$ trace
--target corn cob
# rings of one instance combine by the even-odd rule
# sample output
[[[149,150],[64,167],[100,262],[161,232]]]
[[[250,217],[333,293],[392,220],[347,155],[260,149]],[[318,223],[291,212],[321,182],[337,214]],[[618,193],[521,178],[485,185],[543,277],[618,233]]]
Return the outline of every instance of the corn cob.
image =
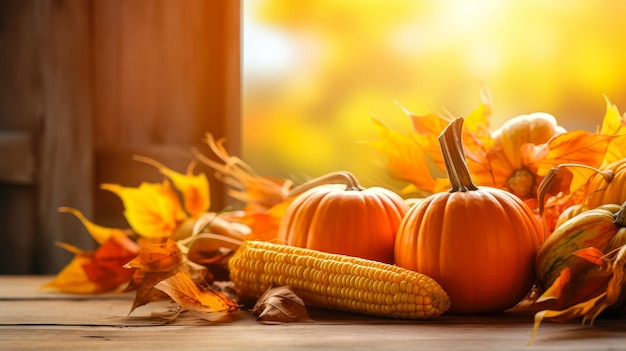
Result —
[[[450,301],[446,293],[438,283],[426,275],[389,264],[349,256],[327,253],[309,249],[258,241],[245,241],[229,261],[230,277],[239,296],[244,299],[258,299],[268,288],[276,286],[289,286],[309,306],[345,311],[377,316],[410,319],[425,319],[439,316],[449,308]]]

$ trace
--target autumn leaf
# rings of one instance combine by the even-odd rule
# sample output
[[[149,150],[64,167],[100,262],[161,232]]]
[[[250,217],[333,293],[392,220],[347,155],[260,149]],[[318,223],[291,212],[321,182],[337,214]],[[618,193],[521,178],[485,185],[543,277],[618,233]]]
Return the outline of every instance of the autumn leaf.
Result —
[[[592,247],[588,247],[590,248],[586,248],[575,251],[573,254],[586,260],[594,264],[601,266],[605,263],[604,256],[604,255],[601,251],[596,248]]]
[[[209,210],[210,206],[210,188],[208,180],[204,173],[194,175],[193,170],[195,166],[195,162],[190,163],[185,174],[178,173],[168,168],[162,164],[150,158],[142,156],[135,155],[134,159],[151,165],[158,169],[160,173],[167,177],[173,184],[176,189],[182,194],[184,208],[190,216],[194,218]]]
[[[190,278],[187,274],[180,272],[161,281],[155,285],[155,288],[162,291],[180,305],[182,311],[191,311],[195,315],[205,320],[214,321],[218,320],[226,314],[239,310],[239,304],[222,293],[210,287],[201,287]]]
[[[125,268],[125,264],[137,256],[138,246],[124,235],[119,236],[113,235],[102,245],[92,252],[85,252],[69,244],[59,243],[61,247],[75,254],[73,260],[44,287],[54,288],[60,291],[71,293],[89,294],[109,292],[114,290],[131,279],[133,273],[132,269]]]
[[[257,317],[257,320],[267,324],[275,324],[299,322],[314,322],[309,316],[304,303],[301,298],[296,295],[289,286],[282,286],[280,287],[270,288],[259,298],[257,302],[251,310],[252,314]]]
[[[620,115],[619,111],[616,105],[612,104],[605,95],[606,105],[606,112],[599,133],[603,135],[610,135],[617,136],[609,145],[606,153],[604,159],[602,166],[605,166],[622,159],[626,157],[626,112],[624,115]]]
[[[626,134],[626,115],[620,115],[619,111],[616,105],[612,104],[609,99],[605,95],[606,109],[605,115],[603,118],[602,125],[600,130],[600,134],[605,135],[621,135]]]
[[[132,230],[125,229],[111,228],[98,225],[92,222],[85,217],[80,211],[73,208],[67,207],[59,207],[58,211],[64,213],[68,213],[72,214],[80,220],[83,225],[95,241],[99,244],[103,244],[109,240],[113,236],[127,236],[132,234]]]
[[[378,139],[363,142],[371,146],[383,154],[388,158],[387,168],[394,178],[412,183],[418,189],[422,191],[431,192],[435,191],[436,182],[429,170],[434,166],[432,159],[429,163],[429,157],[425,151],[420,147],[414,135],[405,134],[395,131],[379,120],[373,119],[374,126],[378,135]],[[427,140],[421,143],[426,144]]]
[[[571,282],[571,269],[568,267],[562,269],[559,276],[555,280],[551,286],[547,289],[537,298],[536,302],[539,303],[548,300],[553,299],[557,299],[561,298],[564,288],[567,284]]]
[[[600,135],[582,130],[576,130],[557,135],[548,142],[548,151],[544,159],[537,162],[537,174],[544,177],[552,168],[556,168],[564,164],[580,164],[598,168],[601,164],[608,146],[614,136],[604,135]],[[581,167],[571,167],[567,169],[572,173],[572,180],[570,184],[564,184],[562,191],[567,193],[574,192],[584,186],[594,171]]]
[[[178,226],[186,217],[179,200],[175,192],[167,180],[162,183],[141,183],[139,187],[125,187],[115,184],[102,184],[101,188],[112,192],[119,196],[123,202],[124,206],[124,215],[133,230],[142,237],[151,238],[167,238],[173,235]]]
[[[169,296],[158,289],[154,288],[155,285],[173,275],[176,274],[176,271],[160,272],[147,272],[137,269],[133,273],[131,280],[123,292],[135,292],[134,300],[129,312],[130,315],[135,309],[148,303],[162,300],[167,298]]]
[[[266,210],[277,204],[282,202],[288,199],[289,191],[293,185],[292,181],[288,179],[279,179],[271,177],[265,177],[260,175],[240,158],[230,155],[224,147],[224,139],[215,140],[212,134],[207,133],[204,141],[214,153],[223,163],[217,162],[206,156],[197,150],[193,150],[194,154],[201,162],[215,170],[217,178],[229,187],[227,191],[230,196],[236,199],[244,202],[246,206],[245,210]]]
[[[94,294],[103,292],[99,286],[88,278],[87,274],[83,268],[84,265],[89,263],[91,259],[89,254],[71,245],[62,243],[58,243],[59,246],[75,254],[74,258],[49,282],[44,285],[43,288],[49,288],[58,290],[62,292],[74,294]]]
[[[186,248],[171,240],[167,240],[162,242],[145,239],[141,243],[141,250],[136,258],[130,261],[126,266],[135,269],[132,277],[124,292],[135,291],[135,299],[131,308],[130,313],[138,307],[154,301],[158,301],[167,297],[167,295],[154,287],[157,283],[178,273],[184,273],[188,275],[193,279],[197,281],[204,280],[207,273],[206,268],[188,260],[186,256]]]
[[[167,240],[163,242],[159,242],[143,241],[140,252],[134,259],[127,263],[127,267],[139,269],[145,272],[168,272],[180,265],[183,260],[183,255],[177,243],[171,240]]]
[[[623,305],[625,302],[622,293],[622,289],[626,281],[626,244],[612,251],[604,256],[608,262],[608,269],[602,269],[602,272],[606,272],[606,278],[601,291],[585,299],[577,300],[577,302],[563,309],[557,310],[545,310],[536,312],[534,326],[529,343],[533,341],[540,325],[543,320],[548,320],[560,322],[568,321],[579,317],[583,317],[583,324],[588,321],[592,324],[601,313],[619,303]],[[588,276],[579,277],[582,281],[577,286],[584,287],[584,284],[588,283]],[[601,267],[597,266],[595,272],[599,272]],[[591,253],[592,257],[597,255],[597,253]],[[583,256],[587,255],[583,251]]]

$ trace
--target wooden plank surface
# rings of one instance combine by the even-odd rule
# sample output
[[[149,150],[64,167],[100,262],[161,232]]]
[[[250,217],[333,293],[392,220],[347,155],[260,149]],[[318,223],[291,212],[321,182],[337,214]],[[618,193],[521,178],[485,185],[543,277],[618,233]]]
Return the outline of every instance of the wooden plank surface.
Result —
[[[426,321],[392,320],[319,310],[310,310],[314,323],[267,325],[259,323],[245,310],[238,312],[230,322],[210,323],[183,316],[174,323],[164,324],[151,316],[152,311],[166,309],[168,302],[149,304],[128,315],[133,298],[133,294],[107,294],[99,296],[77,296],[39,289],[50,277],[34,276],[0,276],[0,345],[7,350],[63,350],[72,349],[95,350],[243,350],[489,350],[620,350],[626,348],[626,319],[599,320],[594,326],[582,325],[578,322],[564,324],[543,323],[535,341],[527,346],[532,327],[532,314],[505,314],[489,316],[463,316],[445,315],[438,319]]]

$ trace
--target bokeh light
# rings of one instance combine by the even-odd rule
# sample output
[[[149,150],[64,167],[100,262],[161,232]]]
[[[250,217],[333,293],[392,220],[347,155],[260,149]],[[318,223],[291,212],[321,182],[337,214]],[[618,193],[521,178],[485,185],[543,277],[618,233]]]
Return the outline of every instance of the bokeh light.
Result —
[[[400,105],[417,114],[444,108],[458,116],[467,115],[480,104],[480,88],[483,83],[492,93],[494,107],[493,128],[517,115],[541,111],[552,113],[565,128],[595,130],[605,112],[605,96],[622,111],[626,110],[625,22],[622,16],[626,11],[626,1],[560,1],[362,0],[243,0],[243,106],[242,157],[262,174],[301,179],[337,170],[353,171],[366,186],[379,185],[401,187],[387,177],[383,157],[359,141],[377,138],[370,119],[375,116],[400,131],[410,131],[410,123]]]

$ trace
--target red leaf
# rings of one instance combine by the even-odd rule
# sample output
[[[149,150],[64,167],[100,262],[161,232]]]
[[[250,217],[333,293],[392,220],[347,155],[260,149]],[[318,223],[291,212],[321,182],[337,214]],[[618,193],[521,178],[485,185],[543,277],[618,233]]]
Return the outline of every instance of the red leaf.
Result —
[[[582,258],[590,262],[600,266],[604,264],[605,262],[604,258],[604,254],[599,250],[596,248],[592,247],[588,247],[588,248],[581,249],[574,252],[573,254]]]

